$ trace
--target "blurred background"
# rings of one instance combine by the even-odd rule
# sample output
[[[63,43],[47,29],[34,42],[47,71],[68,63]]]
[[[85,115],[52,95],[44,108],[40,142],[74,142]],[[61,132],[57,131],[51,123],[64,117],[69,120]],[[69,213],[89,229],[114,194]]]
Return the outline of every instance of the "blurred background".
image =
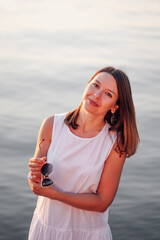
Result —
[[[44,1],[40,0],[29,1],[19,0],[6,0],[0,2],[0,139],[1,164],[0,171],[0,239],[7,240],[27,240],[28,230],[37,198],[30,190],[27,180],[29,158],[33,155],[39,128],[44,118],[52,114],[70,111],[79,105],[84,88],[89,80],[96,71],[105,66],[113,66],[126,72],[130,79],[136,111],[138,127],[141,141],[137,154],[126,160],[118,192],[114,201],[110,208],[110,216],[109,220],[114,240],[131,240],[135,239],[156,240],[160,239],[160,190],[159,186],[160,180],[160,156],[159,152],[160,146],[160,78],[160,0],[98,0],[79,0],[75,1],[71,0],[48,0]]]

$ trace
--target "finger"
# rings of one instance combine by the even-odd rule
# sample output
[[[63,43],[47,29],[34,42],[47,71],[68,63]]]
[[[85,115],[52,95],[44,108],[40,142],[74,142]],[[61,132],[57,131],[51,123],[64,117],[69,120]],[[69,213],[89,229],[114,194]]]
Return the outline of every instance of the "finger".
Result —
[[[31,180],[29,181],[32,181],[32,187],[31,188],[34,194],[38,195],[39,193],[39,189],[41,188],[41,184],[39,183],[34,182]]]
[[[31,163],[30,162],[28,166],[31,168],[36,169],[36,168],[39,169],[41,168],[43,164],[39,164],[35,163],[36,164]]]
[[[41,186],[40,183],[36,182],[33,181],[33,180],[29,180],[32,181],[32,185],[35,187],[40,187]]]
[[[41,171],[39,170],[30,169],[31,175],[37,174],[35,175],[40,174],[41,174]]]
[[[34,167],[34,168],[42,166],[44,163],[43,162],[39,163],[31,163],[31,162],[27,165],[30,167]]]
[[[32,172],[29,172],[27,177],[28,179],[32,179],[33,177],[31,173]]]
[[[33,176],[33,178],[29,180],[33,183],[36,183],[41,184],[41,178],[36,178],[38,177]]]
[[[28,174],[27,178],[30,179],[32,179],[36,177],[37,178],[41,178],[41,172],[39,171],[35,172],[37,171],[30,171]]]
[[[39,187],[41,182],[37,181],[37,182],[32,179],[28,179],[29,184],[33,192],[33,187],[34,189],[38,187]]]
[[[41,172],[39,171],[32,171],[31,169],[30,173],[31,171],[31,176],[41,177],[39,176],[41,176]]]
[[[33,167],[35,168],[30,167],[30,171],[40,172],[41,171],[41,167],[36,167],[38,168]]]
[[[28,182],[32,190],[32,186],[33,184],[32,179],[28,179]]]
[[[42,165],[46,162],[42,162],[40,163],[30,163],[27,165],[31,168],[36,168],[34,169],[38,168],[36,169],[41,169]]]
[[[29,161],[31,163],[37,163],[41,164],[45,162],[46,162],[47,158],[45,157],[41,158],[30,158]]]

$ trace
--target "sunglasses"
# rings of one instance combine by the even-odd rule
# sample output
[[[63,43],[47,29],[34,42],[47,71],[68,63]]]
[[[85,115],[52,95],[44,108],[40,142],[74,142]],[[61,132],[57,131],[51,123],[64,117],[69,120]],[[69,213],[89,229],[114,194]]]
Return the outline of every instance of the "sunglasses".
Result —
[[[44,163],[41,168],[41,173],[43,176],[43,178],[41,184],[42,187],[47,187],[53,184],[53,181],[47,176],[52,172],[53,168],[53,167],[51,163]],[[43,139],[39,144],[40,151],[41,151],[43,157],[43,151],[42,153],[41,145],[44,141],[46,139]]]
[[[41,187],[46,187],[52,185],[53,183],[53,181],[47,176],[52,172],[53,168],[53,167],[51,163],[45,163],[42,165],[41,172],[43,176],[43,179],[41,185],[43,186]]]

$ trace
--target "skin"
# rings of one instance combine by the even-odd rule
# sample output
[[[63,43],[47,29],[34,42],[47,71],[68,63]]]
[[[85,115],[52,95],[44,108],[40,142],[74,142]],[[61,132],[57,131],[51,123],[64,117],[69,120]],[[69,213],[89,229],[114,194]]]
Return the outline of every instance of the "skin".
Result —
[[[45,188],[41,187],[41,175],[40,170],[43,163],[46,159],[47,152],[51,141],[51,136],[54,118],[53,116],[44,120],[44,121],[40,129],[35,152],[34,157],[30,159],[29,165],[30,169],[30,175],[33,178],[28,180],[31,188],[34,194],[42,196],[63,202],[77,208],[92,211],[104,212],[108,208],[112,202],[116,194],[118,187],[122,171],[126,156],[125,154],[119,155],[115,150],[116,142],[113,147],[110,154],[106,160],[104,166],[103,170],[98,187],[96,193],[79,193],[62,192],[52,185],[52,186]],[[77,121],[80,126],[77,130],[70,129],[73,133],[81,137],[93,137],[97,135],[102,129],[105,123],[103,119],[105,115],[110,109],[113,114],[118,108],[118,105],[116,105],[118,98],[118,92],[116,82],[113,76],[107,73],[103,72],[95,76],[95,77],[87,86],[84,92],[82,100],[82,106]],[[43,140],[41,139],[46,139],[43,143],[43,154],[39,147],[39,143]]]

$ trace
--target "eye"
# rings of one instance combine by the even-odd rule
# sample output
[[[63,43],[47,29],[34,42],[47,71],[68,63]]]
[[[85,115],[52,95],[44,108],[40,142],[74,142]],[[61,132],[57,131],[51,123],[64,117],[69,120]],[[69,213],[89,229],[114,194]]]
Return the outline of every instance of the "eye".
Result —
[[[105,92],[105,93],[108,97],[112,98],[112,96],[110,92]]]
[[[93,83],[94,88],[95,87],[98,87],[98,84],[97,83]]]

